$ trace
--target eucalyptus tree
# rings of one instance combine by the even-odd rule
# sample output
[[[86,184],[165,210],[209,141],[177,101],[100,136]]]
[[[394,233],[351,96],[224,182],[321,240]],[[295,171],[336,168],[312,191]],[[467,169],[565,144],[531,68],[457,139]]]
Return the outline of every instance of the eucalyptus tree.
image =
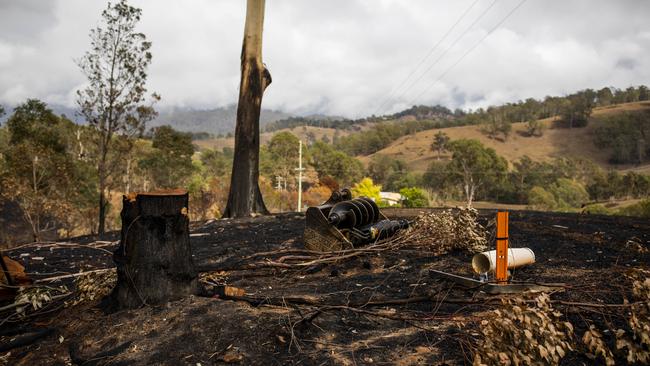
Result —
[[[263,200],[259,186],[259,156],[260,140],[259,119],[263,94],[265,90],[271,83],[272,79],[270,73],[262,61],[262,40],[265,0],[248,0],[241,58],[241,75],[235,135],[235,147],[230,189],[228,201],[222,217],[241,217],[256,214],[267,214],[268,212]]]

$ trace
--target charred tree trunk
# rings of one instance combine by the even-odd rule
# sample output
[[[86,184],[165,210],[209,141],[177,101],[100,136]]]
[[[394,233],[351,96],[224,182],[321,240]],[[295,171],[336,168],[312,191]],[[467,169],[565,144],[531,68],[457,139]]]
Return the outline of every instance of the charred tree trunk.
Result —
[[[262,36],[265,0],[248,0],[245,30],[241,58],[241,76],[235,136],[234,158],[229,196],[223,217],[243,217],[255,214],[268,214],[259,187],[259,152],[260,140],[259,121],[262,98],[265,89],[271,82],[271,75],[262,62]]]
[[[117,284],[111,296],[111,308],[135,308],[144,305],[158,304],[181,298],[188,295],[199,293],[198,275],[194,267],[189,239],[188,196],[187,191],[177,190],[137,194],[133,193],[123,197],[121,242],[114,255],[118,276]]]

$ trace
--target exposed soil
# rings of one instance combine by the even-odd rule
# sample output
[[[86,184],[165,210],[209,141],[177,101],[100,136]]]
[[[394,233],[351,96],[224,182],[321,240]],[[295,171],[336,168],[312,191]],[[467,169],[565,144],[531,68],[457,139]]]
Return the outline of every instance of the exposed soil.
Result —
[[[196,266],[203,272],[203,280],[218,285],[233,286],[245,290],[246,296],[238,301],[216,296],[208,289],[205,296],[191,297],[164,305],[105,314],[96,302],[60,309],[33,319],[28,324],[6,323],[1,328],[54,328],[55,332],[30,345],[0,355],[0,364],[23,365],[60,364],[109,365],[198,365],[233,363],[263,365],[352,365],[356,364],[413,365],[471,364],[473,345],[480,336],[476,328],[487,311],[499,305],[499,299],[433,278],[429,274],[430,268],[473,277],[470,253],[456,253],[434,256],[423,250],[403,249],[365,254],[336,262],[296,268],[265,267],[254,269],[240,269],[272,256],[276,262],[281,255],[251,256],[257,253],[303,248],[304,216],[296,213],[265,217],[194,223],[191,238]],[[650,261],[650,223],[643,219],[518,211],[510,214],[511,247],[530,247],[536,253],[537,263],[514,271],[515,280],[566,284],[566,290],[553,293],[551,297],[576,328],[578,336],[593,323],[606,330],[624,326],[624,309],[608,311],[595,307],[568,304],[572,302],[595,304],[620,304],[629,294],[629,284],[623,274],[635,267],[648,268]],[[21,261],[34,279],[113,266],[111,254],[117,243],[87,245],[91,238],[78,238],[74,245],[28,246],[8,251],[8,255]],[[592,364],[590,360],[576,353],[565,358],[565,364]],[[413,216],[418,210],[387,211],[392,216]],[[485,224],[495,216],[493,212],[483,211],[481,219]],[[14,336],[0,336],[0,345],[11,340]],[[613,346],[613,334],[605,334],[605,340]]]

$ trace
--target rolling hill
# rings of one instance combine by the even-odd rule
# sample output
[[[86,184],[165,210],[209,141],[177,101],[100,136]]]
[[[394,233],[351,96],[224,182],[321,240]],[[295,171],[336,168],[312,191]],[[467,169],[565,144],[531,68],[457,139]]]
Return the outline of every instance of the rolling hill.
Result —
[[[325,135],[329,141],[333,140],[335,134],[339,133],[339,136],[344,136],[357,131],[343,130],[339,130],[331,128],[325,128],[310,126],[304,126],[287,129],[283,129],[272,132],[265,132],[261,133],[260,138],[261,144],[265,144],[271,139],[274,134],[282,132],[289,132],[295,135],[305,142],[309,141],[309,135],[312,133],[316,140],[322,140]],[[205,149],[207,148],[219,150],[225,147],[234,147],[234,138],[230,137],[228,138],[224,137],[222,138],[217,138],[193,141],[193,143],[201,149]]]
[[[637,167],[631,166],[611,165],[608,160],[610,152],[596,147],[593,141],[593,123],[583,128],[552,128],[553,117],[541,120],[546,127],[542,137],[526,137],[524,133],[526,127],[526,123],[514,123],[511,134],[506,141],[491,139],[480,131],[480,126],[475,125],[422,131],[414,134],[401,137],[385,148],[371,155],[357,157],[367,164],[374,155],[383,155],[402,160],[406,162],[410,169],[421,172],[425,171],[430,163],[437,159],[437,154],[430,150],[430,145],[435,134],[439,131],[443,131],[453,140],[466,138],[479,140],[486,146],[495,149],[498,155],[502,156],[512,163],[525,155],[536,161],[546,161],[559,157],[587,158],[606,168],[621,170],[634,170],[640,172],[650,173],[650,164]],[[630,111],[650,109],[650,101],[623,104],[593,109],[592,118]],[[442,159],[449,158],[449,155],[443,154]]]
[[[515,161],[526,155],[537,161],[548,161],[558,157],[588,158],[605,168],[626,171],[632,170],[641,173],[650,174],[650,164],[638,166],[613,165],[608,162],[610,151],[597,148],[593,141],[593,123],[583,128],[568,129],[564,128],[552,128],[553,118],[540,120],[547,127],[541,137],[526,137],[524,133],[526,127],[526,123],[514,123],[512,133],[505,142],[488,137],[480,131],[480,126],[474,125],[428,130],[401,137],[382,150],[370,155],[356,157],[367,165],[374,155],[383,155],[405,161],[412,171],[424,172],[432,161],[437,160],[437,154],[429,148],[434,135],[439,131],[446,133],[452,140],[465,138],[479,140],[485,145],[495,149],[497,153],[511,162]],[[356,131],[308,126],[304,126],[261,133],[261,144],[267,143],[275,133],[286,131],[294,134],[304,141],[308,141],[308,134],[312,134],[319,140],[326,136],[331,141],[338,130],[339,136],[345,136]],[[593,110],[592,117],[596,118],[629,111],[650,110],[650,102],[644,101],[597,108]],[[201,149],[210,148],[219,150],[225,147],[234,147],[234,138],[215,138],[193,141]],[[371,128],[371,124],[361,125],[361,129]],[[442,159],[450,158],[449,154],[442,154]]]

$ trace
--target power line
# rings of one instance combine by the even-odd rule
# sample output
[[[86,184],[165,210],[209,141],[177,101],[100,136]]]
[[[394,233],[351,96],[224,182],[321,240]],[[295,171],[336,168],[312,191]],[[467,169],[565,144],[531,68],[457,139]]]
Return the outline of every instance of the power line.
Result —
[[[494,0],[467,28],[453,41],[449,47],[445,49],[439,57],[417,78],[412,82],[409,85],[398,97],[393,99],[398,100],[401,98],[416,84],[436,65],[437,65],[444,56],[470,31],[492,8],[496,4],[498,0]]]
[[[379,106],[375,112],[375,114],[379,112],[387,102],[389,102],[393,94],[399,90],[416,72],[433,53],[438,47],[447,37],[455,28],[467,14],[480,0],[475,0],[461,15],[456,21],[429,51],[420,61],[416,66],[400,84],[392,89],[384,100]]]
[[[427,92],[438,82],[452,69],[457,65],[468,55],[475,49],[490,35],[499,27],[518,9],[528,0],[523,0],[517,5],[504,17],[492,28],[488,32],[485,36],[480,39],[476,44],[467,51],[454,63],[441,74],[440,74],[438,78],[428,86],[419,94],[409,102],[409,105],[413,103],[423,95]]]

